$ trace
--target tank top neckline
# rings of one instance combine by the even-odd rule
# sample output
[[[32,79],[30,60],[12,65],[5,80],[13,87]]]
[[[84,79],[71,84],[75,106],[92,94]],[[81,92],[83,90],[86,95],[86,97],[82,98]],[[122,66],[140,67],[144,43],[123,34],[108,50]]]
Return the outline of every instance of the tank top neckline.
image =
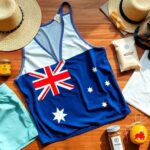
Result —
[[[71,17],[71,15],[72,9],[69,3],[65,2],[63,2],[60,6],[58,10],[56,15],[59,15],[60,22],[61,28],[61,33],[59,43],[59,54],[58,58],[59,57],[58,59],[56,55],[55,52],[55,50],[54,49],[50,50],[53,52],[51,54],[48,49],[45,48],[42,44],[42,42],[41,44],[35,35],[34,39],[35,41],[38,46],[41,46],[39,47],[43,49],[42,50],[46,51],[47,54],[52,56],[52,57],[57,63],[61,60],[63,59],[62,56],[62,45],[63,41],[64,29],[64,21],[63,16],[69,14],[70,14]],[[56,22],[56,21],[53,17],[53,19],[49,21],[50,22],[42,25],[40,26],[43,27],[49,25],[50,25],[54,22]],[[65,14],[63,14],[63,8],[66,4],[67,5],[69,9],[69,12]],[[48,39],[49,41],[49,38]]]
[[[50,51],[44,47],[37,38],[37,36],[34,37],[34,40],[37,45],[49,55],[53,58],[56,62],[57,63],[62,60],[66,60],[63,58],[62,57],[63,52],[62,47],[63,42],[64,28],[64,19],[63,17],[67,15],[71,15],[68,17],[70,17],[71,23],[73,27],[74,31],[84,43],[91,47],[90,49],[94,49],[94,48],[98,49],[100,48],[104,48],[103,46],[99,47],[94,46],[86,41],[80,34],[77,29],[74,23],[72,13],[72,9],[71,5],[67,2],[63,2],[60,6],[56,14],[57,15],[61,16],[60,17],[61,25],[61,34],[59,42],[59,57],[58,59],[55,53],[55,50],[52,49],[51,52],[53,53],[48,52]],[[48,22],[49,23],[42,24],[40,28],[43,27],[47,27],[45,26],[50,25],[54,22],[56,22],[56,21],[53,17],[53,19]],[[68,6],[69,11],[68,12],[64,14],[63,9],[63,8],[65,5]]]

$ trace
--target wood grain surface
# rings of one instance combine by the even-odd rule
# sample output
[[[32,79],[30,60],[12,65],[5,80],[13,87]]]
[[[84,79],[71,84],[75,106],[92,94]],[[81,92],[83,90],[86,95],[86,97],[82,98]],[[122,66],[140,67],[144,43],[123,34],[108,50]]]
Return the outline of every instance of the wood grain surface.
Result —
[[[120,73],[115,51],[113,46],[111,45],[112,40],[118,39],[124,37],[118,31],[111,23],[105,15],[99,10],[99,6],[103,4],[107,0],[68,0],[71,4],[73,8],[73,17],[77,28],[80,33],[87,41],[96,46],[104,46],[106,49],[107,55],[117,80],[122,90],[125,85],[130,77],[133,71],[123,72],[125,73]],[[150,149],[149,145],[150,143],[150,135],[146,142],[142,146],[137,146],[131,143],[127,135],[127,127],[133,123],[137,114],[141,114],[141,119],[148,129],[150,134],[150,118],[134,108],[130,106],[132,112],[125,118],[110,124],[105,125],[96,129],[72,138],[59,142],[45,146],[42,145],[38,139],[23,149],[26,150],[110,150],[110,149],[106,132],[106,128],[111,125],[116,124],[121,126],[123,137],[124,142],[126,150],[146,150]],[[15,84],[14,81],[18,74],[19,73],[22,61],[22,50],[10,52],[0,52],[0,58],[9,58],[12,62],[12,75],[8,78],[0,78],[0,83],[5,82],[8,86],[14,90],[20,99],[25,105],[24,98]],[[52,19],[62,1],[60,0],[38,0],[39,4],[41,8],[43,17],[42,19],[42,23],[45,23]],[[141,57],[143,51],[138,48],[139,57]]]

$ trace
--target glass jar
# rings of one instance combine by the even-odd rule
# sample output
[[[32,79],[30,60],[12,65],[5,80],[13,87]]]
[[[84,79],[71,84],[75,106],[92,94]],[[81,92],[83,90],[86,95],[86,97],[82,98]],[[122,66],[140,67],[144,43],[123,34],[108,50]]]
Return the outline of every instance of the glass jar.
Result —
[[[10,76],[11,74],[11,61],[8,59],[1,59],[0,62],[0,76]]]
[[[122,136],[120,130],[120,126],[116,125],[112,126],[111,126],[107,128],[107,131],[110,145],[111,149],[112,150],[125,150],[124,145],[122,140]]]

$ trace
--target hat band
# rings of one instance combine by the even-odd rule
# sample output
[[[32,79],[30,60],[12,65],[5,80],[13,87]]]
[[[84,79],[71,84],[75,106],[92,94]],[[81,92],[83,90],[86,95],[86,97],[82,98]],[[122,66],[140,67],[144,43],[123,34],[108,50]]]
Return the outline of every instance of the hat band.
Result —
[[[24,19],[24,14],[22,8],[19,6],[21,12],[22,18],[20,22],[15,28],[8,31],[0,31],[0,33],[6,34],[11,33],[18,29],[22,24]]]
[[[141,23],[144,19],[140,21],[134,21],[127,17],[124,12],[122,7],[123,3],[123,0],[121,0],[119,7],[120,11],[121,14],[124,19],[128,22],[132,24],[137,24]]]

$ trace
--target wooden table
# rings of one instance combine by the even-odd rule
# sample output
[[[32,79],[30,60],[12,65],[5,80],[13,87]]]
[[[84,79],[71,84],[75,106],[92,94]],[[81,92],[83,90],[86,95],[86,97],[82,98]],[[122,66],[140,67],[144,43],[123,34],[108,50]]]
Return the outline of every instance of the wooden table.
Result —
[[[73,15],[75,23],[80,33],[86,40],[94,45],[98,46],[102,46],[106,47],[107,54],[117,80],[122,90],[125,85],[132,74],[132,70],[124,73],[120,73],[115,51],[111,43],[112,40],[121,38],[123,37],[117,29],[113,26],[105,15],[99,10],[99,6],[103,4],[107,0],[67,0],[72,4],[73,10]],[[139,147],[131,143],[126,134],[126,130],[129,125],[133,123],[137,114],[141,114],[141,118],[148,129],[150,134],[150,119],[145,115],[139,111],[134,108],[130,106],[132,112],[126,118],[107,125],[101,127],[83,134],[74,137],[61,142],[59,142],[45,146],[42,146],[39,140],[37,140],[25,148],[23,150],[110,150],[109,145],[106,132],[105,133],[106,128],[110,125],[117,124],[121,126],[122,132],[124,136],[124,141],[126,150],[146,150],[150,149],[149,145],[150,141],[149,137],[148,141]],[[12,62],[12,72],[13,72],[12,76],[7,79],[0,78],[0,83],[6,82],[9,87],[13,89],[24,104],[24,99],[22,95],[19,90],[14,83],[14,80],[18,74],[21,66],[22,58],[21,56],[23,51],[19,50],[18,51],[8,52],[0,52],[0,58],[9,58]],[[42,21],[43,23],[47,22],[52,19],[62,1],[60,0],[38,0],[41,7],[43,16]],[[143,51],[140,49],[138,49],[139,56],[141,57]]]

